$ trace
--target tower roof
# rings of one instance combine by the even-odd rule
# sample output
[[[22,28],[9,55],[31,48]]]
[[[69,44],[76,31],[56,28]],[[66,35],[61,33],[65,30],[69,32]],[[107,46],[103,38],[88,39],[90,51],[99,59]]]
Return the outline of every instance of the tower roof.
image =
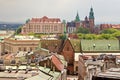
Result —
[[[92,6],[90,9],[89,15],[89,19],[94,19],[94,14]]]
[[[75,17],[75,22],[79,22],[80,20],[78,12],[77,11],[76,19]]]

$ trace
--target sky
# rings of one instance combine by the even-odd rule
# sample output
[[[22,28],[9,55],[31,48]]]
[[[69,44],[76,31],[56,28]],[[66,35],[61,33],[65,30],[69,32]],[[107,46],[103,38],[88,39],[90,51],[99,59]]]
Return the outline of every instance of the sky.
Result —
[[[74,20],[77,13],[78,11],[80,18],[80,20],[84,20],[85,16],[89,16],[89,12],[91,7],[93,7],[95,19],[95,23],[97,24],[104,23],[120,23],[120,0],[0,0],[0,22],[15,22],[26,23],[24,22],[28,19],[35,18],[40,18],[44,16],[47,16],[51,18],[60,18],[61,20],[72,21]]]

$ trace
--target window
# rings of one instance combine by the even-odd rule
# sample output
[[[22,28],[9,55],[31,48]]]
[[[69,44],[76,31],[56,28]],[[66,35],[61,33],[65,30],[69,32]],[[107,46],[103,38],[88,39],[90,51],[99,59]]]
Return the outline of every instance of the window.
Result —
[[[78,71],[78,66],[76,66],[76,71]]]
[[[21,48],[19,46],[18,51],[21,51]]]
[[[26,48],[24,48],[24,51],[26,51]]]
[[[57,26],[54,26],[54,31],[57,31]]]
[[[30,47],[30,51],[32,51],[32,47]]]

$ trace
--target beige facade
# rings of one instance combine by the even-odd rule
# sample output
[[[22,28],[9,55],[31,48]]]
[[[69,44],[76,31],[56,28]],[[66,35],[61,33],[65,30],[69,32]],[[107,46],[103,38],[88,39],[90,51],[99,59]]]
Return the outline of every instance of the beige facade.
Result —
[[[84,61],[80,55],[79,57],[78,60],[79,58],[78,65],[79,65],[78,68],[78,80],[87,80],[85,79],[87,72],[86,74],[86,69]]]
[[[22,34],[35,33],[39,33],[52,34],[50,33],[57,34],[65,32],[64,31],[64,26],[60,20],[59,18],[49,18],[45,16],[41,18],[33,18],[26,23],[22,28],[22,33],[21,31]]]
[[[4,53],[4,42],[1,41],[0,44],[0,57],[3,51]]]
[[[5,52],[12,53],[17,53],[19,51],[23,51],[27,52],[28,51],[32,51],[36,49],[38,47],[40,40],[17,40],[8,38],[4,40],[4,48],[5,46],[4,50]]]

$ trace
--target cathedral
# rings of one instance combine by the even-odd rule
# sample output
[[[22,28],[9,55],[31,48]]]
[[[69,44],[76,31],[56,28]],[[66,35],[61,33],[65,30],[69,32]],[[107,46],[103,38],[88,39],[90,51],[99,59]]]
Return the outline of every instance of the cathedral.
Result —
[[[78,12],[77,13],[75,20],[70,22],[67,22],[67,28],[66,26],[67,30],[67,33],[72,33],[76,31],[79,27],[83,27],[89,29],[90,32],[93,33],[94,33],[94,18],[95,20],[94,16],[94,12],[92,7],[90,8],[89,17],[86,16],[84,20],[80,20],[80,18]]]

